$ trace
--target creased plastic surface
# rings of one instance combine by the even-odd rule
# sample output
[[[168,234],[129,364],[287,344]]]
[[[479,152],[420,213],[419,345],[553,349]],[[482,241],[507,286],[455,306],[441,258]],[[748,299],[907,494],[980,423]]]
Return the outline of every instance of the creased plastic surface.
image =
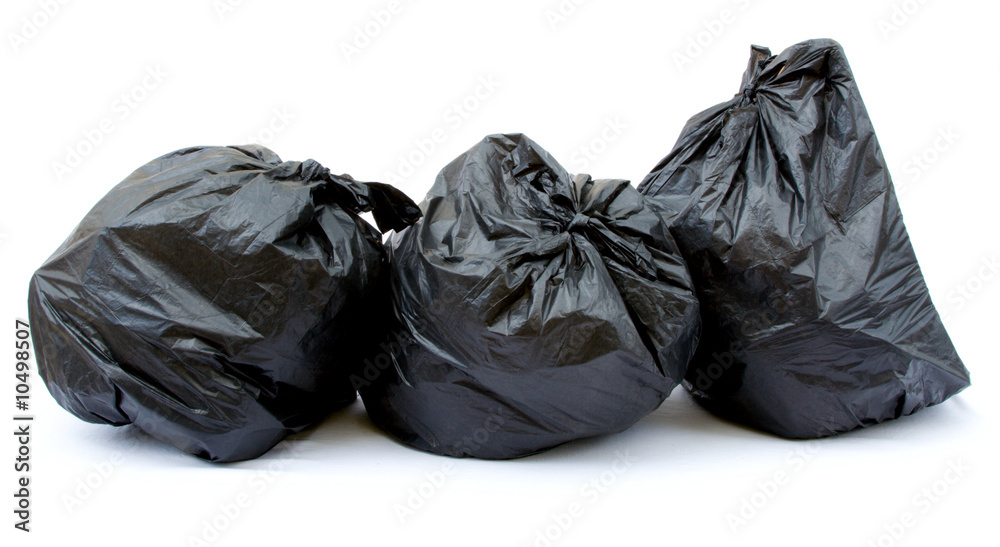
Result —
[[[420,216],[415,204],[393,188],[333,175],[314,160],[282,162],[272,151],[259,146],[189,148],[170,153],[143,166],[107,194],[31,279],[29,309],[40,375],[59,404],[85,421],[118,425],[133,423],[153,436],[201,458],[217,461],[241,460],[261,455],[289,433],[303,428],[357,397],[348,375],[369,345],[381,338],[386,286],[387,261],[379,233],[355,214],[372,209],[379,225],[400,229]]]
[[[640,185],[640,191],[664,204],[672,217],[671,230],[688,261],[702,305],[703,337],[684,383],[702,405],[724,417],[787,437],[808,438],[825,436],[896,418],[942,401],[969,385],[969,374],[957,354],[932,303],[909,240],[882,153],[841,46],[829,39],[803,42],[774,57],[766,48],[754,47],[739,95],[690,119],[673,150]]]
[[[423,220],[393,236],[389,244],[395,324],[392,336],[357,379],[370,418],[397,438],[419,449],[447,455],[499,459],[527,455],[574,439],[621,431],[655,409],[680,381],[698,340],[698,307],[688,272],[662,218],[626,180],[593,180],[587,175],[570,176],[549,154],[523,135],[491,135],[443,169],[422,205]]]

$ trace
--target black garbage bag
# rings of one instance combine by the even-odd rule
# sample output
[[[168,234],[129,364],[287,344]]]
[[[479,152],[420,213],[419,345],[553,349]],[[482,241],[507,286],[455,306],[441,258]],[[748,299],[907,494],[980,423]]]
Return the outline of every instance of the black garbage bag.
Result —
[[[638,187],[640,191],[664,205],[671,217],[671,230],[691,268],[702,307],[703,335],[684,384],[704,407],[725,418],[791,438],[822,437],[896,418],[942,401],[969,385],[969,375],[955,350],[932,303],[909,240],[883,155],[841,46],[830,39],[803,42],[774,57],[766,48],[754,47],[739,95],[690,119],[673,150]]]
[[[548,153],[522,134],[489,136],[443,169],[422,205],[425,218],[391,238],[389,246],[395,324],[388,340],[355,379],[372,421],[403,442],[420,449],[444,455],[502,459],[528,455],[574,439],[622,431],[656,408],[680,381],[698,340],[698,308],[688,271],[661,217],[626,180],[593,180],[587,175],[570,176]]]
[[[29,290],[29,309],[40,375],[58,403],[84,421],[117,425],[132,423],[155,437],[197,457],[219,462],[254,458],[289,435],[357,398],[349,377],[356,364],[382,336],[378,331],[388,310],[387,261],[380,234],[357,215],[371,209],[381,229],[400,229],[420,217],[416,205],[392,187],[334,175],[315,161],[287,162],[261,146],[188,148],[167,154],[141,167],[109,192],[32,278]]]

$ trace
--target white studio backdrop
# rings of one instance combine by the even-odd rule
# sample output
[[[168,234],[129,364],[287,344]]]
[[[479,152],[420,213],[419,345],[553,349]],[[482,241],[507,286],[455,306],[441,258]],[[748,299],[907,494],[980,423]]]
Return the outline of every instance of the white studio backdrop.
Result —
[[[995,312],[1000,295],[995,94],[1000,82],[995,40],[998,6],[991,2],[923,0],[650,2],[595,0],[268,2],[261,0],[177,0],[170,2],[7,0],[3,10],[3,191],[0,238],[6,343],[14,342],[16,318],[25,319],[28,279],[97,200],[135,168],[168,151],[194,145],[265,144],[286,159],[316,159],[337,173],[394,183],[419,202],[441,167],[489,133],[525,132],[573,172],[639,181],[670,148],[688,117],[736,94],[753,43],[776,52],[807,38],[835,38],[844,46],[893,174],[911,238],[935,302],[973,378],[973,387],[939,406],[900,420],[816,442],[790,442],[723,422],[699,409],[679,388],[660,409],[623,434],[572,443],[523,460],[500,462],[448,459],[407,449],[373,427],[359,402],[253,461],[213,466],[158,443],[134,429],[85,424],[57,406],[36,374],[32,379],[31,533],[15,530],[17,437],[8,434],[3,444],[4,545],[470,545],[483,546],[634,545],[758,545],[905,546],[982,544],[991,541],[997,504]],[[14,424],[15,357],[8,354],[0,388],[4,422]]]

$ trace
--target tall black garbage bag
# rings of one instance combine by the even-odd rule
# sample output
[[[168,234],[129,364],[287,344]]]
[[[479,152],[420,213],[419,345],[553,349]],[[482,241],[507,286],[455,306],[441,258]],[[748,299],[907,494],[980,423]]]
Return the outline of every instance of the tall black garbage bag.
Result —
[[[386,257],[379,232],[356,215],[372,209],[381,229],[400,229],[420,217],[417,205],[391,187],[334,175],[315,161],[283,162],[271,151],[260,146],[188,148],[167,154],[138,169],[103,198],[48,261],[33,276],[29,290],[29,310],[40,375],[59,404],[85,421],[118,425],[132,423],[157,438],[198,457],[220,462],[253,458],[267,451],[289,433],[301,429],[357,397],[348,377],[370,345],[378,341],[388,302]]]
[[[754,47],[739,95],[691,118],[672,152],[644,179],[639,191],[658,200],[672,215],[671,230],[688,261],[702,305],[703,336],[684,383],[702,405],[721,416],[790,438],[822,437],[896,418],[942,401],[969,385],[969,374],[957,354],[932,303],[910,244],[883,155],[841,46],[832,40],[801,42],[775,57],[766,48]]]
[[[571,176],[546,152],[523,135],[491,135],[443,169],[422,205],[425,218],[393,237],[389,243],[395,324],[390,338],[355,379],[371,419],[401,441],[423,450],[446,455],[499,459],[523,456],[578,438],[622,431],[657,407],[681,379],[698,340],[698,306],[686,267],[661,217],[626,180],[593,180],[587,175]]]

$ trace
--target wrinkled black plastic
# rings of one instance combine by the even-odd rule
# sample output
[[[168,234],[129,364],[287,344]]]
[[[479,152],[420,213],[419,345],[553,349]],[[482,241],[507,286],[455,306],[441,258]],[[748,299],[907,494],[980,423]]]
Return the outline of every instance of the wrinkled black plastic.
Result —
[[[642,183],[639,191],[660,201],[672,214],[671,230],[690,266],[702,305],[703,336],[684,383],[702,405],[721,416],[791,438],[821,437],[891,419],[940,402],[969,385],[969,375],[958,356],[931,301],[904,226],[887,167],[842,48],[830,39],[803,42],[774,57],[766,48],[754,47],[739,95],[691,118],[672,151]]]
[[[356,215],[372,209],[379,227],[399,229],[420,217],[417,205],[391,187],[333,175],[314,160],[282,162],[272,151],[258,146],[189,148],[170,153],[143,166],[107,194],[31,279],[29,309],[40,375],[59,404],[85,421],[121,425],[130,423],[190,454],[216,462],[258,457],[291,432],[302,429],[357,396],[348,376],[370,345],[379,340],[387,303],[387,262],[379,233]]]
[[[688,272],[662,218],[626,180],[593,180],[587,175],[570,176],[549,154],[523,135],[491,135],[443,169],[422,205],[423,220],[392,237],[389,245],[395,325],[383,354],[375,356],[358,378],[361,395],[371,419],[398,439],[420,449],[446,455],[501,459],[527,455],[574,439],[621,431],[655,409],[681,380],[698,339],[698,307]]]

